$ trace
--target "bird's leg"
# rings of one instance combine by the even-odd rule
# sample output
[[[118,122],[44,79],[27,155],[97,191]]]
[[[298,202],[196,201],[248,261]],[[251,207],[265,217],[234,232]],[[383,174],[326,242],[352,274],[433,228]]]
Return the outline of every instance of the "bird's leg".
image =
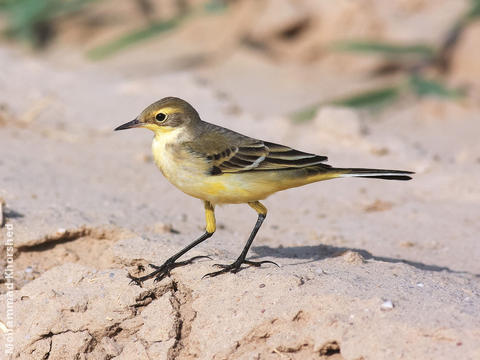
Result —
[[[150,264],[148,265],[156,270],[146,275],[139,277],[135,277],[129,274],[128,276],[131,280],[131,283],[134,283],[140,286],[146,280],[154,278],[156,282],[161,280],[165,277],[169,275],[171,270],[177,267],[189,264],[195,260],[201,258],[210,258],[207,256],[196,256],[186,261],[176,262],[180,257],[199,244],[212,236],[216,229],[216,225],[214,211],[214,207],[209,201],[205,201],[206,230],[204,234],[180,251],[169,258],[161,266]]]
[[[226,265],[222,264],[216,264],[214,265],[220,267],[223,269],[218,271],[209,273],[203,276],[206,277],[213,277],[225,273],[229,272],[236,273],[241,269],[241,265],[245,264],[258,267],[266,263],[270,263],[278,266],[279,265],[271,261],[258,261],[258,262],[246,260],[246,256],[249,249],[254,239],[266,216],[267,212],[266,207],[262,205],[258,200],[254,202],[250,202],[247,204],[257,211],[258,215],[257,221],[242,252],[235,262],[231,264]]]

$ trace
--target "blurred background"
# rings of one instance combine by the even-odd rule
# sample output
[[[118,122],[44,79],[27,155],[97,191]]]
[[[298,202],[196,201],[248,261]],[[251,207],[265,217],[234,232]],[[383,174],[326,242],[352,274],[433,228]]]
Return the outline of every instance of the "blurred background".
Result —
[[[398,0],[386,2],[379,0],[224,0],[67,0],[0,0],[0,24],[3,46],[20,49],[26,56],[41,57],[59,66],[73,69],[91,64],[134,78],[148,77],[166,73],[192,72],[199,82],[209,84],[220,96],[227,97],[240,108],[246,106],[252,112],[269,115],[286,114],[296,121],[310,120],[319,106],[330,103],[359,108],[376,110],[425,97],[436,97],[446,101],[460,101],[469,96],[477,96],[480,79],[480,0]]]

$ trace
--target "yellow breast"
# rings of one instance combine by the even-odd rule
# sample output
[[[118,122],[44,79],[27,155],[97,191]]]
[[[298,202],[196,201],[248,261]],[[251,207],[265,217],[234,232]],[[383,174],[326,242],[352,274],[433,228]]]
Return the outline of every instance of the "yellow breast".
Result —
[[[195,156],[186,149],[181,146],[178,140],[181,133],[181,129],[178,129],[155,135],[152,145],[152,150],[155,162],[163,174],[171,183],[184,192],[192,196],[205,200],[208,195],[207,189],[208,171],[209,165],[204,159]]]

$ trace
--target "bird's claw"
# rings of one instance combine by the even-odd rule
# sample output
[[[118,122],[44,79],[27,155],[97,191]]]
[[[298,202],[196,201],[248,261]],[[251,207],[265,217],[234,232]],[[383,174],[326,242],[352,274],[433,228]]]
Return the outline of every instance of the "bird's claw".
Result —
[[[222,269],[222,270],[205,274],[202,278],[202,279],[208,277],[214,277],[227,272],[236,273],[240,271],[242,266],[240,265],[245,264],[250,266],[259,267],[263,264],[269,263],[275,265],[278,267],[280,266],[276,263],[272,261],[264,260],[266,261],[252,261],[248,260],[238,261],[238,260],[231,264],[215,264],[213,265]]]
[[[127,276],[130,280],[129,286],[134,284],[140,286],[138,287],[142,287],[142,282],[141,278],[132,276],[129,272]]]
[[[173,268],[181,266],[190,264],[199,259],[204,258],[211,260],[213,259],[209,256],[201,255],[200,256],[196,256],[184,261],[179,262],[175,262],[171,263],[175,266],[172,267],[173,270]],[[167,262],[159,266],[158,265],[150,264],[148,265],[152,268],[157,270],[161,269],[166,265],[167,265],[168,260]]]
[[[278,264],[272,261],[267,260],[263,261],[255,261],[245,260],[239,264],[246,264],[250,266],[259,267],[263,264],[270,263],[268,264],[272,264],[278,267],[280,267]],[[213,266],[219,267],[225,269],[225,268],[229,268],[233,265],[235,265],[235,263],[231,264],[214,264]],[[240,268],[240,266],[237,267]]]
[[[155,270],[146,275],[139,277],[132,276],[131,274],[128,274],[128,278],[131,280],[129,284],[135,284],[142,287],[143,282],[149,279],[154,278],[154,282],[158,282],[165,278],[165,277],[170,275],[170,271],[175,268],[181,266],[185,265],[190,264],[194,261],[201,258],[207,258],[211,260],[210,256],[196,256],[187,260],[179,262],[176,262],[170,259],[160,266],[152,264],[148,265]]]

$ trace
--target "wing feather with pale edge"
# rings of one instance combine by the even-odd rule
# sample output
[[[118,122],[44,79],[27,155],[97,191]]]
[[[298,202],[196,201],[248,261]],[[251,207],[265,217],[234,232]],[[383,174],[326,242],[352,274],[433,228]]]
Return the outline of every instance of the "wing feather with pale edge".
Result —
[[[323,167],[327,168],[331,166],[321,163],[327,160],[328,157],[302,152],[283,145],[248,138],[251,141],[245,142],[238,146],[225,147],[223,151],[207,154],[201,154],[198,148],[192,150],[206,159],[211,165],[210,174],[217,175],[224,173],[233,173],[251,171],[259,171],[280,170],[304,168],[321,164]]]

